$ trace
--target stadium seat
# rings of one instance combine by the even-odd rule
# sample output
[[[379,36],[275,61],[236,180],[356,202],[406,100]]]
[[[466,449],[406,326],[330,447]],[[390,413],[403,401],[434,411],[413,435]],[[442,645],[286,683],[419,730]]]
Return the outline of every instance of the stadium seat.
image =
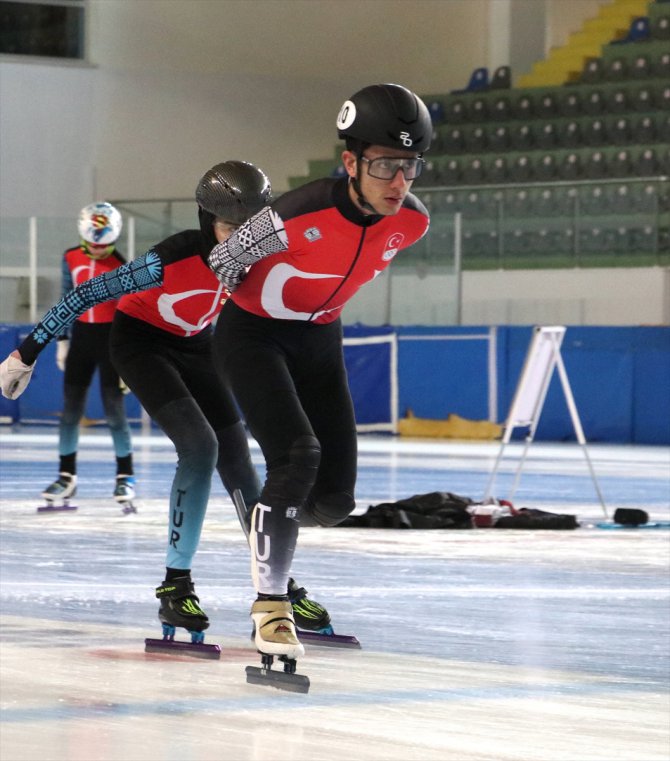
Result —
[[[591,146],[597,146],[604,145],[607,141],[607,133],[606,124],[604,120],[600,118],[596,118],[591,120],[586,121],[582,129],[582,135],[584,144]]]
[[[461,99],[448,98],[445,104],[445,120],[447,124],[459,124],[467,121],[467,112],[464,101]]]
[[[506,96],[502,96],[494,99],[490,111],[490,117],[498,121],[507,121],[511,116],[512,112],[510,99]]]
[[[558,112],[561,116],[566,117],[576,116],[580,114],[582,109],[581,100],[581,96],[576,92],[567,90],[569,91],[559,94],[558,101]]]
[[[592,216],[596,216],[605,213],[609,210],[609,196],[604,187],[597,185],[592,186],[590,185],[583,188],[580,194],[580,210],[585,214]]]
[[[438,125],[444,122],[445,115],[445,111],[444,106],[440,101],[433,101],[428,104],[428,108],[433,125]]]
[[[465,139],[464,130],[460,127],[452,127],[443,132],[440,142],[440,152],[448,154],[455,154],[462,153],[465,148]]]
[[[583,139],[580,125],[578,121],[574,120],[571,120],[562,125],[563,126],[559,129],[558,138],[559,144],[564,147],[575,147],[581,145]]]
[[[489,85],[489,89],[492,90],[509,89],[511,86],[511,67],[507,65],[503,65],[496,68],[491,78]]]
[[[478,184],[484,182],[486,179],[486,169],[483,161],[478,157],[474,157],[465,163],[462,176],[463,181],[467,184]]]
[[[617,114],[624,113],[629,110],[629,98],[627,88],[619,87],[610,92],[607,98],[607,111],[612,114]]]
[[[565,155],[559,164],[559,175],[561,179],[571,180],[580,178],[582,173],[582,168],[579,153],[571,152]]]
[[[552,148],[556,146],[558,142],[558,130],[555,123],[548,121],[541,125],[540,129],[536,131],[536,145],[541,148]]]
[[[633,228],[629,230],[629,250],[634,253],[638,254],[643,253],[653,253],[657,248],[657,227],[650,225],[643,225],[645,226]]]
[[[496,156],[490,166],[488,172],[488,182],[496,184],[501,184],[507,181],[509,172],[506,158],[502,156]]]
[[[653,117],[648,115],[644,115],[637,118],[632,127],[632,141],[638,144],[651,143],[656,139],[657,133],[656,123]]]
[[[532,213],[532,209],[533,205],[531,192],[528,189],[522,188],[520,189],[510,189],[505,192],[504,201],[504,212],[505,216],[513,218],[521,217],[524,218],[529,217]]]
[[[650,21],[649,17],[645,16],[641,16],[633,19],[625,37],[621,39],[612,41],[611,44],[615,45],[620,44],[625,44],[646,41],[650,38],[651,34]]]
[[[628,65],[626,59],[622,57],[616,57],[607,61],[604,66],[604,78],[608,81],[621,81],[628,78]]]
[[[594,84],[601,83],[604,79],[604,65],[601,58],[588,58],[583,67],[580,77],[581,82],[589,84]]]
[[[488,116],[488,103],[486,97],[475,97],[468,107],[468,116],[471,122],[478,122],[485,121]]]
[[[670,86],[665,85],[654,92],[652,96],[652,102],[659,110],[670,110]]]
[[[670,39],[670,14],[660,14],[662,15],[657,15],[651,20],[650,27],[650,35],[653,40],[666,40]]]
[[[530,124],[525,123],[519,125],[512,130],[511,135],[511,142],[513,147],[518,150],[526,150],[533,147],[535,143],[535,137],[533,129]]]
[[[488,138],[486,128],[482,126],[477,126],[465,132],[465,142],[466,152],[471,153],[477,153],[486,150],[488,145]]]
[[[521,182],[531,180],[533,177],[533,165],[530,156],[523,154],[518,156],[510,168],[510,180],[517,182]]]
[[[529,94],[522,93],[512,99],[512,113],[515,118],[527,120],[531,118],[535,114],[534,105],[534,100]]]
[[[603,113],[605,109],[605,98],[603,92],[597,88],[589,92],[586,98],[583,102],[582,107],[585,114],[596,115]]]
[[[441,168],[442,181],[446,186],[456,185],[461,181],[462,175],[462,168],[460,160],[455,158],[450,158]]]
[[[648,111],[654,109],[654,97],[652,89],[646,85],[640,87],[635,90],[632,96],[631,101],[632,108],[636,111]]]
[[[609,140],[615,145],[626,145],[632,142],[632,132],[630,120],[624,116],[619,116],[609,127],[607,132]]]
[[[510,128],[505,125],[498,125],[489,136],[489,149],[496,151],[504,151],[509,148],[511,141]]]
[[[654,72],[653,71],[651,60],[649,56],[641,54],[636,56],[629,70],[629,79],[645,79],[651,77]]]
[[[609,175],[607,158],[603,151],[597,150],[589,154],[584,163],[583,176],[590,179],[598,179],[607,177]]]
[[[670,52],[663,52],[652,61],[652,75],[657,78],[662,79],[670,78]]]
[[[550,153],[545,153],[540,156],[534,167],[535,178],[540,181],[547,181],[555,179],[557,175],[557,163],[554,154]]]
[[[634,173],[632,158],[630,151],[626,149],[621,149],[612,156],[610,162],[611,176],[616,177],[627,177]]]
[[[451,90],[452,94],[460,94],[487,90],[489,85],[489,72],[487,67],[479,67],[472,71],[468,85],[464,89]]]
[[[670,143],[670,113],[662,117],[656,124],[657,138],[660,142]]]
[[[643,177],[650,177],[656,175],[659,170],[659,163],[656,152],[653,148],[649,147],[642,150],[633,161],[633,167],[636,175]]]
[[[535,113],[542,118],[549,118],[556,115],[558,108],[556,95],[549,93],[544,93],[536,102]]]

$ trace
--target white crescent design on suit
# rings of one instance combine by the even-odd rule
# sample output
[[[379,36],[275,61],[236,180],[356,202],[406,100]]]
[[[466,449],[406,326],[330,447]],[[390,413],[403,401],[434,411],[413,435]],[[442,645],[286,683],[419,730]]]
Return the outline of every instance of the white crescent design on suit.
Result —
[[[157,307],[160,315],[167,323],[179,326],[186,332],[200,331],[210,323],[218,306],[221,294],[224,289],[223,283],[217,291],[213,291],[209,289],[192,290],[177,294],[170,294],[164,293],[160,295],[157,301]],[[175,313],[174,306],[181,301],[190,297],[202,295],[203,294],[212,294],[213,296],[210,309],[199,318],[197,324],[193,325],[181,318]]]
[[[279,319],[291,319],[302,320],[317,319],[320,315],[339,307],[334,307],[330,310],[323,310],[315,313],[299,312],[292,310],[285,306],[282,295],[283,288],[287,281],[295,277],[305,279],[317,279],[336,278],[341,280],[343,276],[331,274],[306,273],[287,263],[280,263],[273,267],[266,276],[261,295],[261,304],[263,308],[271,317]]]

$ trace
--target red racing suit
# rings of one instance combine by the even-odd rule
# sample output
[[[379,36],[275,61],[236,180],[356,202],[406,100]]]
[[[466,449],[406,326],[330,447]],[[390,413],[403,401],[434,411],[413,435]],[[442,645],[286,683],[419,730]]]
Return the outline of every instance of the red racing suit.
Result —
[[[422,203],[412,194],[408,194],[400,211],[393,216],[363,215],[348,198],[347,179],[325,178],[308,184],[277,199],[272,205],[283,221],[288,239],[288,249],[263,258],[254,264],[231,298],[241,308],[258,316],[325,323],[334,321],[340,314],[346,302],[364,285],[382,272],[399,251],[412,245],[427,232],[429,224],[428,213]]]

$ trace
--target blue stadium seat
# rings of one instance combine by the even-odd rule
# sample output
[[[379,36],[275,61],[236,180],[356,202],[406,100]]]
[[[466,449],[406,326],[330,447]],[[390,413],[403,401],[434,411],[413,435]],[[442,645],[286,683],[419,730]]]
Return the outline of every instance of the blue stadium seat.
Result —
[[[487,67],[479,67],[472,71],[468,85],[464,89],[451,90],[452,94],[458,94],[487,90],[489,85],[489,72]]]
[[[648,40],[651,36],[650,19],[646,16],[641,16],[633,19],[625,37],[621,39],[612,41],[610,44],[614,45],[621,44],[634,43]]]

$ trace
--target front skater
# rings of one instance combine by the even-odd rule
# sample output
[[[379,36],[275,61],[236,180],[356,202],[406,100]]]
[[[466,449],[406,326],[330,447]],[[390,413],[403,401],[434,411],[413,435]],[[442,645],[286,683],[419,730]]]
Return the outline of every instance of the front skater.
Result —
[[[78,317],[72,326],[71,335],[66,330],[57,339],[57,365],[64,373],[64,405],[59,427],[59,477],[41,493],[49,505],[60,499],[65,503],[75,494],[77,485],[77,454],[79,439],[79,426],[84,413],[87,395],[96,367],[99,373],[101,399],[112,437],[116,460],[116,479],[112,495],[117,502],[130,504],[135,495],[130,428],[127,421],[123,396],[119,375],[113,366],[109,354],[109,338],[117,302],[113,300],[92,307]],[[80,244],[65,251],[62,263],[62,296],[66,295],[78,285],[101,274],[115,270],[126,261],[115,245],[122,228],[122,216],[114,206],[105,202],[89,204],[81,210],[78,221]]]
[[[286,592],[299,526],[335,526],[353,511],[357,452],[357,440],[354,413],[343,362],[341,312],[346,302],[364,285],[386,268],[398,251],[412,245],[427,232],[429,221],[426,209],[409,190],[423,167],[422,153],[429,148],[432,129],[428,108],[414,93],[396,84],[366,86],[343,104],[337,119],[338,136],[347,140],[342,159],[347,177],[322,179],[286,193],[210,252],[209,265],[233,293],[218,322],[215,333],[215,350],[220,371],[229,381],[251,432],[264,453],[267,477],[252,519],[252,576],[258,596],[251,609],[256,631],[255,640],[259,652],[293,660],[303,654]]]
[[[35,359],[48,341],[59,335],[75,315],[99,303],[121,297],[113,324],[110,347],[114,364],[150,416],[175,444],[178,462],[170,497],[166,577],[155,593],[160,600],[159,619],[168,626],[183,627],[192,632],[194,643],[200,639],[197,635],[209,626],[208,617],[200,606],[191,577],[192,562],[198,546],[210,491],[212,471],[216,468],[229,495],[239,490],[248,506],[257,502],[261,487],[249,453],[245,431],[232,396],[215,371],[212,355],[212,322],[226,300],[228,292],[205,264],[205,255],[270,200],[271,188],[267,176],[254,165],[239,161],[230,161],[213,166],[201,179],[195,191],[201,230],[187,230],[169,237],[136,260],[77,287],[54,307],[21,345],[0,366],[0,382],[4,396],[16,399],[29,381]]]

